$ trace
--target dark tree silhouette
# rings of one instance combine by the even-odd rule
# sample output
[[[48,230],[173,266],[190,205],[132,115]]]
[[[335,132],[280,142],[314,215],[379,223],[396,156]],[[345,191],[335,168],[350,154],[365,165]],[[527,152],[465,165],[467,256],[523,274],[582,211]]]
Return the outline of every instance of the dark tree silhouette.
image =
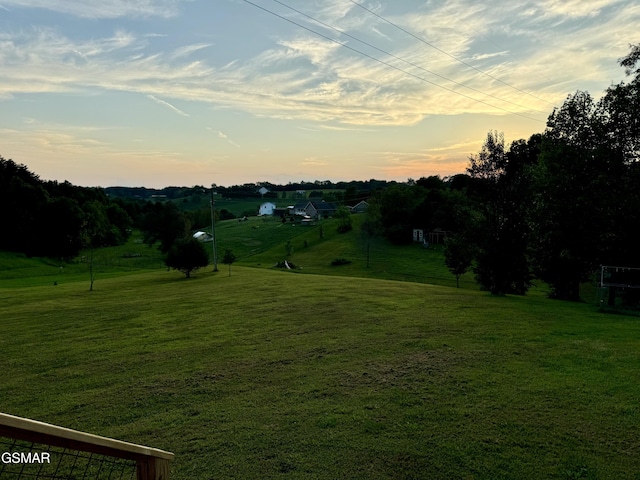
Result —
[[[188,279],[191,275],[191,273],[199,268],[207,266],[209,261],[208,253],[201,242],[191,237],[185,237],[174,242],[167,253],[165,264],[169,267],[181,271]]]

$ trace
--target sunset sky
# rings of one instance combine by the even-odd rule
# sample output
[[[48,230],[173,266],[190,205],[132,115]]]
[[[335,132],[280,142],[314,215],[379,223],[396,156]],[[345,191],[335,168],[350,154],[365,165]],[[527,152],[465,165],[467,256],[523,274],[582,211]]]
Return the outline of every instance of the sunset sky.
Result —
[[[640,5],[636,0],[551,0],[478,3],[472,0],[285,0],[0,0],[0,155],[26,165],[42,178],[89,186],[227,185],[264,181],[283,183],[294,181],[370,179],[404,180],[437,174],[443,176],[464,172],[469,155],[478,152],[489,129],[504,132],[507,143],[544,130],[548,114],[575,90],[587,90],[598,99],[607,87],[626,78],[617,61],[629,52],[629,43],[639,43]]]

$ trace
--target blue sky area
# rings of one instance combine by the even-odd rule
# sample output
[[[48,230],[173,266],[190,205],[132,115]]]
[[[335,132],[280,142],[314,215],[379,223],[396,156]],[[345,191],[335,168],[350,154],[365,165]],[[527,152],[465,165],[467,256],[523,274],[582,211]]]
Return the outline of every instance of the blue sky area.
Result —
[[[609,85],[625,79],[617,61],[628,53],[630,43],[639,43],[640,6],[636,0],[552,0],[479,3],[472,0],[401,1],[309,0],[138,0],[0,0],[0,155],[26,165],[42,178],[89,186],[227,185],[263,181],[282,183],[304,180],[394,179],[463,173],[470,155],[478,152],[489,129],[504,132],[507,143],[544,130],[548,114],[575,90],[587,90],[597,99]]]

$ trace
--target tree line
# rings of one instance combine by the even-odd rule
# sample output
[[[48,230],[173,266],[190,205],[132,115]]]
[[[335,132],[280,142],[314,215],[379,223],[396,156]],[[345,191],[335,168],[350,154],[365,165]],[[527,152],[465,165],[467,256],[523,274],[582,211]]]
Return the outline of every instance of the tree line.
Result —
[[[0,249],[24,253],[31,256],[45,256],[59,258],[71,258],[78,254],[81,248],[114,245],[124,243],[130,235],[133,220],[122,204],[109,199],[102,188],[79,187],[67,182],[43,181],[35,174],[29,171],[26,166],[0,156],[0,203],[3,207],[0,211],[0,222],[4,227],[4,233],[0,238]]]
[[[580,91],[568,96],[564,103],[550,114],[545,131],[505,145],[503,133],[489,132],[480,152],[470,157],[466,173],[443,180],[438,177],[421,178],[413,184],[391,186],[375,196],[366,226],[370,230],[374,224],[393,243],[411,242],[411,228],[440,229],[449,231],[445,249],[446,262],[451,272],[458,276],[472,267],[479,285],[494,294],[525,294],[536,277],[549,283],[552,297],[573,300],[579,300],[579,284],[588,280],[601,265],[640,266],[640,251],[637,247],[640,216],[640,45],[632,45],[630,53],[619,62],[631,79],[609,87],[599,101],[595,101],[588,92]],[[637,302],[637,292],[628,291],[628,301]]]

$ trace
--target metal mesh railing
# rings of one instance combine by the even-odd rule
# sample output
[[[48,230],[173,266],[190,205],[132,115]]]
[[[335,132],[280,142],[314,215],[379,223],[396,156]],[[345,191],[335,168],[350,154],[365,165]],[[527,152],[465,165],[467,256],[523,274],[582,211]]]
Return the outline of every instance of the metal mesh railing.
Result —
[[[99,454],[25,441],[0,437],[0,480],[38,480],[42,479],[69,480],[136,480],[136,462],[132,460],[116,458]]]
[[[172,453],[148,447],[90,434],[28,419],[0,413],[0,480],[52,479],[63,480],[169,480],[170,470],[169,462],[175,457]]]

